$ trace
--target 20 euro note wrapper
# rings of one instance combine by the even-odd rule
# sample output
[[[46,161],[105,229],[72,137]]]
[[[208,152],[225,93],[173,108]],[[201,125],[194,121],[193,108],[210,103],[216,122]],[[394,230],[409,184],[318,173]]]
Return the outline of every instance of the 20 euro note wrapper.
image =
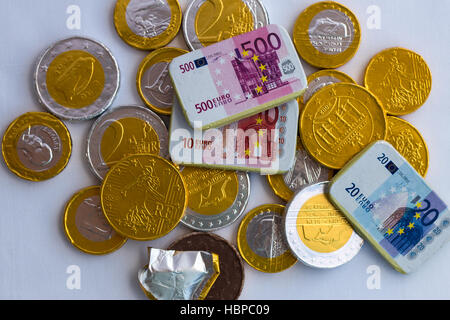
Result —
[[[222,127],[204,130],[191,128],[187,123],[176,97],[173,104],[170,129],[170,139],[169,148],[172,161],[177,164],[219,169],[249,171],[258,172],[262,174],[275,174],[287,172],[293,166],[296,152],[299,110],[297,100],[292,100],[284,104]]]
[[[169,67],[169,71],[178,97],[185,116],[190,126],[205,129],[219,127],[253,115],[294,99],[302,94],[307,85],[306,76],[291,39],[288,33],[283,27],[276,25],[269,25],[251,32],[231,38],[173,59]]]
[[[330,190],[330,196],[335,205],[339,207],[358,232],[368,240],[397,271],[404,273],[409,273],[417,269],[422,263],[430,258],[449,238],[450,214],[447,206],[405,159],[387,141],[377,141],[365,149],[346,165],[332,180]]]

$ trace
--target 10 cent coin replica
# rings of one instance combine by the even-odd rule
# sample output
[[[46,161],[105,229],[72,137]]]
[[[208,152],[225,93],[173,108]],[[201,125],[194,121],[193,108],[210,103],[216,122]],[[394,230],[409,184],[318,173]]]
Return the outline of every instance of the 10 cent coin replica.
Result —
[[[187,205],[187,193],[183,179],[178,169],[168,161],[158,156],[147,154],[133,155],[119,162],[108,172],[102,185],[101,196],[101,202],[104,213],[111,226],[119,233],[128,238],[144,241],[157,239],[167,234],[180,222]]]
[[[135,106],[124,106],[112,109],[110,112],[104,114],[95,122],[90,131],[87,143],[87,158],[91,168],[96,176],[101,179],[105,177],[110,168],[121,160],[128,156],[136,154],[151,154],[158,155],[164,158],[168,158],[168,132],[162,120],[153,112],[145,107]]]
[[[138,92],[145,104],[155,112],[165,115],[170,115],[172,112],[172,108],[174,97],[174,90],[169,73],[169,63],[176,57],[187,53],[188,51],[176,48],[165,47],[165,48],[158,49],[149,54],[141,63],[138,70],[136,82]]]
[[[202,231],[211,231],[226,227],[236,221],[244,211],[247,205],[250,194],[250,180],[248,174],[244,172],[230,171],[189,167],[185,167],[180,171],[183,177],[188,191],[188,205],[185,213],[181,221],[185,225],[195,230]]]
[[[177,0],[118,0],[116,4],[114,15],[114,22],[116,30],[120,37],[128,44],[138,49],[149,50],[157,49],[166,45],[175,38],[181,26],[182,18],[182,14],[180,6]]]
[[[69,201],[66,206],[64,214],[64,227],[66,235],[72,244],[83,252],[97,255],[110,253],[120,248],[128,239],[115,232],[106,219],[102,211],[100,200],[100,192],[101,188],[98,186],[92,186],[79,191]]]
[[[364,81],[366,86],[379,100],[382,106],[389,115],[404,115],[413,112],[423,105],[427,99],[431,91],[432,83],[431,73],[427,64],[423,58],[418,54],[412,51],[401,48],[390,48],[379,53],[372,58],[366,70]]]
[[[251,31],[269,24],[269,20],[267,12],[262,3],[258,0],[193,0],[186,10],[183,22],[183,31],[186,42],[190,49],[195,50],[232,37]]]
[[[308,185],[317,183],[323,181],[329,181],[333,175],[334,171],[321,165],[308,154],[302,145],[300,140],[298,138],[296,156],[294,165],[287,173],[280,175],[268,175],[267,179],[270,186],[276,195],[286,201],[290,201],[294,194]]]
[[[205,251],[219,255],[219,262],[220,274],[204,300],[237,300],[241,293],[244,281],[244,267],[243,262],[236,248],[229,242],[223,238],[215,234],[202,232],[196,232],[181,237],[170,245],[168,250],[187,251]]]
[[[239,251],[244,260],[251,266],[257,270],[269,273],[275,273],[283,271],[291,267],[297,262],[297,258],[292,254],[284,239],[283,232],[282,216],[285,209],[284,205],[270,204],[257,207],[246,214],[239,227],[237,237],[237,242]]]
[[[91,39],[79,37],[73,37],[57,42],[44,52],[38,60],[35,72],[35,88],[40,102],[52,113],[60,118],[71,120],[84,120],[93,118],[101,114],[111,105],[119,86],[119,71],[117,63],[110,51],[101,43]]]
[[[429,166],[429,156],[427,144],[418,130],[408,122],[402,119],[391,116],[387,117],[388,130],[386,138],[386,141],[396,148],[396,149],[413,167],[419,174],[425,177]]]
[[[332,268],[337,267],[351,260],[359,251],[363,244],[363,240],[352,228],[342,213],[332,205],[328,199],[328,182],[323,182],[309,186],[296,194],[292,200],[286,207],[284,226],[286,238],[290,248],[296,257],[307,265],[319,268]]]
[[[312,96],[304,108],[300,118],[300,133],[304,147],[320,164],[335,169],[340,169],[355,155],[372,142],[384,139],[387,131],[386,116],[376,97],[363,87],[348,83],[336,83],[325,87]]]
[[[40,181],[49,179],[57,175],[65,168],[69,161],[72,148],[72,143],[70,134],[64,123],[49,113],[41,112],[30,112],[20,116],[11,123],[4,134],[2,144],[2,153],[6,164],[11,171],[21,178],[32,181]]]
[[[361,32],[359,23],[356,17],[349,9],[338,3],[330,1],[323,1],[312,5],[303,11],[298,18],[295,24],[293,34],[293,40],[299,54],[304,60],[313,66],[320,68],[336,68],[348,62],[355,54],[359,46],[361,37]]]

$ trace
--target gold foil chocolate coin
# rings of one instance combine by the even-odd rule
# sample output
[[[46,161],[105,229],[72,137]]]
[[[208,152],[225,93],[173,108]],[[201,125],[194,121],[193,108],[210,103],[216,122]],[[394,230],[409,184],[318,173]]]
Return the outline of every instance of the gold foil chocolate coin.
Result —
[[[361,36],[361,31],[359,23],[355,15],[349,9],[338,3],[330,1],[323,1],[312,5],[302,12],[295,23],[293,34],[293,40],[299,54],[304,60],[313,66],[320,68],[336,68],[348,62],[354,55],[359,47]]]
[[[415,111],[425,103],[431,91],[432,83],[432,77],[428,66],[424,59],[418,54],[412,51],[401,48],[390,48],[379,53],[372,58],[366,70],[364,79],[365,85],[379,100],[382,106],[389,115],[404,115]]]
[[[172,111],[172,107],[174,96],[174,90],[169,73],[169,65],[172,59],[189,52],[188,51],[176,48],[165,47],[165,48],[158,49],[149,54],[142,62],[139,67],[136,80],[137,90],[142,99],[149,108],[158,113],[166,115],[170,115]]]
[[[103,213],[100,202],[100,186],[93,186],[81,190],[74,195],[67,204],[64,213],[64,229],[67,237],[74,246],[86,253],[98,255],[110,253],[120,248],[125,243],[127,239],[115,232],[106,219]]]
[[[425,177],[429,166],[429,156],[427,144],[418,130],[408,122],[402,119],[391,116],[387,117],[388,130],[386,139],[391,145],[395,147],[400,154],[411,164],[418,173]]]
[[[138,49],[149,50],[157,49],[166,45],[175,38],[181,26],[182,18],[182,13],[180,5],[177,0],[117,0],[114,15],[114,22],[116,30],[120,37],[128,44]]]
[[[101,196],[101,204],[107,220],[116,231],[127,238],[144,241],[157,239],[167,234],[180,222],[187,205],[187,193],[184,181],[178,169],[168,161],[158,156],[147,154],[129,156],[115,165],[107,174],[102,185]]]
[[[70,158],[72,147],[71,137],[67,128],[64,123],[49,113],[41,112],[31,112],[22,115],[12,122],[7,129],[3,137],[2,146],[2,153],[6,164],[11,171],[21,178],[32,181],[41,181],[49,179],[60,173],[66,166]]]
[[[324,268],[333,268],[341,265],[351,260],[359,251],[363,244],[363,240],[353,229],[342,213],[335,207],[331,203],[328,198],[328,182],[323,182],[306,187],[296,194],[286,207],[284,224],[284,228],[287,242],[294,255],[305,264],[313,267]]]
[[[300,118],[300,133],[304,147],[318,162],[327,167],[335,169],[340,169],[355,155],[372,142],[385,139],[387,127],[385,114],[377,99],[366,89],[358,85],[347,83],[337,83],[325,87],[312,96],[304,108]]]
[[[283,271],[291,267],[297,262],[297,258],[292,254],[284,239],[283,232],[282,217],[285,207],[281,205],[273,204],[259,206],[246,214],[239,227],[237,237],[237,242],[239,251],[244,260],[251,266],[257,270],[269,273],[275,273]]]

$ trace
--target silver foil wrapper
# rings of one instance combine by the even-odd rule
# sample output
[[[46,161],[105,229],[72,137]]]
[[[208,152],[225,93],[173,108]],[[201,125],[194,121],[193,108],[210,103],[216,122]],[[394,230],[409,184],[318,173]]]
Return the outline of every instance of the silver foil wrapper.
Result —
[[[152,248],[148,248],[149,258],[149,264],[138,271],[138,279],[142,288],[146,293],[149,298],[160,300],[202,300],[204,299],[220,273],[219,266],[219,260],[218,255],[203,251],[185,251],[165,250]]]

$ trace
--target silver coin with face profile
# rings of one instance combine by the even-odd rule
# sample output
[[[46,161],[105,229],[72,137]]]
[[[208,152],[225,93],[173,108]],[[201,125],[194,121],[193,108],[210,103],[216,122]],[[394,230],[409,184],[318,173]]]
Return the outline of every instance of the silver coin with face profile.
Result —
[[[129,155],[146,153],[155,154],[167,159],[169,157],[168,142],[168,131],[164,123],[159,116],[147,108],[133,105],[117,107],[104,114],[96,120],[91,129],[88,136],[86,154],[89,165],[93,172],[99,179],[103,180],[110,168],[115,164]]]
[[[17,150],[17,154],[20,161],[25,167],[36,172],[40,172],[48,170],[54,166],[60,160],[62,151],[62,144],[59,135],[50,127],[39,125],[35,125],[30,127],[21,134],[16,146]]]
[[[108,48],[98,41],[83,37],[72,37],[57,42],[44,51],[38,59],[34,73],[34,86],[40,103],[50,112],[60,118],[67,120],[86,120],[94,118],[104,112],[111,104],[115,97],[119,87],[119,70],[117,62]]]
[[[196,29],[196,21],[198,12],[201,6],[206,2],[211,2],[219,13],[224,11],[226,0],[192,0],[185,12],[182,27],[183,25],[183,32],[186,43],[191,50],[199,49],[204,47],[198,36]],[[240,0],[246,5],[251,12],[254,24],[254,29],[260,28],[269,24],[269,19],[267,11],[263,4],[258,0]],[[232,16],[226,17],[231,24],[234,21]]]

